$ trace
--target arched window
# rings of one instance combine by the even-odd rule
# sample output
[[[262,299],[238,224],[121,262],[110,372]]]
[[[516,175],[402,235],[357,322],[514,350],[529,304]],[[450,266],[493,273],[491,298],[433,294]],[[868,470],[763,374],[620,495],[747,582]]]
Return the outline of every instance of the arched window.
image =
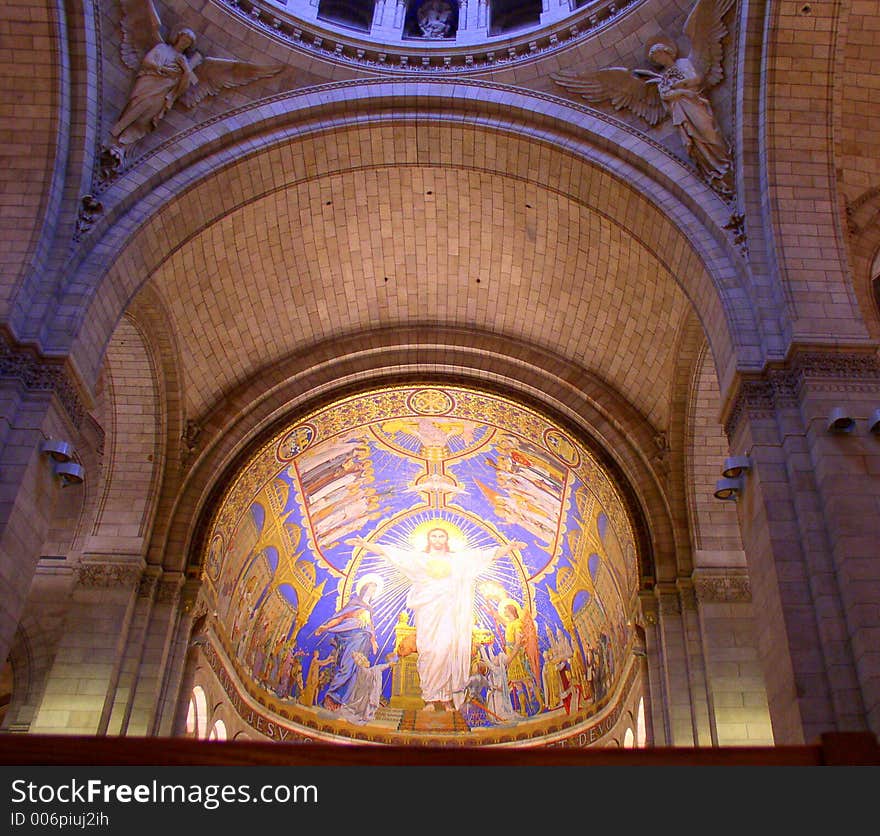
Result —
[[[207,700],[203,689],[199,686],[194,686],[188,712],[186,724],[186,732],[200,739],[205,739],[207,732]]]
[[[627,728],[624,735],[624,740],[623,744],[624,748],[635,748],[635,739],[634,734],[631,728]]]
[[[645,714],[644,699],[640,698],[637,714],[636,723],[636,736],[635,743],[636,747],[641,748],[645,747],[647,738],[646,729]]]
[[[223,741],[227,740],[227,730],[224,721],[218,719],[211,729],[208,739],[212,741]]]

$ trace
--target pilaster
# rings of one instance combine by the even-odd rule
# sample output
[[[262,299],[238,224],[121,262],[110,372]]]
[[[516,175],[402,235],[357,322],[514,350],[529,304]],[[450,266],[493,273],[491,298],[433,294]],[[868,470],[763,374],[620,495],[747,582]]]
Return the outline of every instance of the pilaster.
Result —
[[[677,584],[681,608],[682,627],[684,632],[689,688],[695,745],[702,746],[718,745],[713,725],[711,721],[702,632],[699,621],[696,595],[692,582],[687,579],[678,579]]]
[[[166,670],[173,661],[174,639],[181,613],[181,598],[185,579],[181,572],[162,573],[157,583],[144,642],[139,673],[134,692],[131,714],[125,733],[131,735],[148,735],[157,724],[162,683]]]
[[[677,746],[692,746],[696,744],[688,660],[688,653],[680,597],[677,589],[673,585],[663,584],[654,588],[658,603],[659,620],[658,624],[663,664],[663,675],[669,721],[670,738],[666,744]]]
[[[740,523],[752,581],[759,644],[776,744],[814,743],[823,732],[864,730],[869,723],[877,733],[880,677],[876,608],[880,597],[880,563],[876,548],[880,502],[880,453],[877,436],[867,437],[865,420],[873,403],[880,400],[880,370],[874,352],[798,350],[781,366],[740,381],[725,424],[732,451],[752,459],[739,502]],[[829,432],[830,408],[838,403],[856,419],[852,433]]]
[[[749,576],[743,567],[696,569],[692,579],[698,605],[700,629],[705,657],[705,667],[714,742],[721,746],[744,745],[773,745],[773,738],[763,674],[759,658]]]
[[[22,614],[44,542],[47,537],[61,490],[82,491],[82,485],[66,484],[55,472],[49,456],[40,452],[41,443],[46,439],[73,440],[83,413],[83,403],[74,390],[74,385],[58,363],[43,362],[35,352],[12,345],[4,333],[0,332],[0,661],[7,658]]]
[[[63,634],[48,680],[46,690],[31,729],[36,733],[95,735],[107,732],[123,661],[143,569],[143,561],[129,561],[92,555],[78,565]]]
[[[644,665],[647,671],[648,700],[646,700],[646,723],[651,727],[653,745],[660,746],[668,745],[671,737],[665,677],[663,673],[663,652],[659,628],[659,609],[657,599],[651,591],[641,591],[640,596],[640,604],[644,626],[644,640],[645,660]]]
[[[150,733],[160,736],[171,736],[183,733],[186,708],[189,694],[193,687],[197,650],[190,647],[194,620],[207,611],[204,605],[199,599],[201,580],[189,578],[180,586],[176,595],[168,588],[169,602],[175,614],[174,622],[169,638],[168,658],[162,669],[162,680],[157,709]]]

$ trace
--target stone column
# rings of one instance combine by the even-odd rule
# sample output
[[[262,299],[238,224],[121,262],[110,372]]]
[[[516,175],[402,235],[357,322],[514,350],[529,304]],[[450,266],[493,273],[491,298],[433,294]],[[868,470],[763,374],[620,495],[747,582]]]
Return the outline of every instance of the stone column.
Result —
[[[8,657],[61,490],[82,491],[82,485],[66,486],[54,472],[51,459],[40,451],[41,442],[49,438],[74,442],[78,434],[77,423],[82,418],[83,408],[78,398],[71,393],[72,386],[57,367],[42,363],[31,353],[12,348],[0,337],[0,664]]]
[[[702,631],[700,626],[696,595],[691,581],[680,579],[677,583],[681,605],[682,623],[684,634],[692,719],[695,745],[702,746],[718,745],[711,720]]]
[[[828,672],[838,723],[836,728],[827,731],[860,731],[866,728],[880,738],[880,433],[871,434],[868,419],[880,406],[880,364],[876,354],[826,354],[810,353],[798,358],[793,372],[798,384],[799,405],[805,430],[803,464],[809,462],[819,497],[813,508],[821,509],[830,551],[831,574],[828,579],[828,593],[819,601],[820,618],[829,618]],[[856,421],[850,433],[828,431],[829,414],[838,406]],[[839,595],[840,609],[830,602]]]
[[[688,648],[686,644],[680,597],[677,589],[673,585],[663,584],[655,587],[659,612],[659,632],[662,651],[664,684],[669,716],[670,737],[666,744],[676,746],[693,746],[697,743],[695,734],[688,660]]]
[[[636,625],[634,629],[633,654],[639,667],[639,674],[641,685],[641,704],[645,729],[645,746],[652,746],[657,745],[653,721],[652,702],[652,685],[646,626]],[[637,699],[633,707],[633,715],[636,720],[636,733],[638,733],[638,714],[639,700]],[[638,734],[635,742],[638,744]]]
[[[176,605],[169,597],[168,603],[175,615],[174,619],[169,618],[169,643],[166,662],[162,667],[162,677],[157,708],[150,733],[159,736],[173,736],[182,732],[188,698],[193,686],[196,652],[190,646],[194,619],[205,611],[204,604],[196,604],[201,584],[199,579],[189,579],[179,588]]]
[[[876,476],[877,457],[864,433],[843,437],[827,436],[827,408],[838,401],[861,417],[880,391],[880,373],[874,353],[793,353],[785,365],[741,381],[725,424],[732,452],[748,455],[752,461],[738,504],[744,549],[748,560],[762,662],[776,744],[814,743],[823,732],[864,730],[879,693],[876,604],[880,570],[876,547],[880,484]]]
[[[143,568],[143,561],[127,561],[112,557],[102,558],[93,555],[79,565],[62,636],[42,700],[30,730],[37,733],[93,735],[106,733],[108,727]]]
[[[166,671],[172,662],[175,635],[179,620],[181,592],[184,582],[183,573],[162,573],[158,581],[150,612],[150,616],[144,640],[139,672],[133,692],[132,707],[129,721],[125,729],[125,734],[141,736],[149,734],[157,723],[162,682]]]
[[[728,569],[694,570],[693,582],[698,604],[700,628],[704,650],[713,738],[719,746],[741,746],[772,745],[773,739],[763,674],[759,659],[749,580],[745,569]]]
[[[651,730],[650,740],[654,746],[668,746],[671,738],[670,723],[666,690],[663,655],[659,629],[659,609],[657,601],[652,592],[641,592],[640,597],[644,626],[648,692],[650,699],[646,701],[645,709],[646,723]]]

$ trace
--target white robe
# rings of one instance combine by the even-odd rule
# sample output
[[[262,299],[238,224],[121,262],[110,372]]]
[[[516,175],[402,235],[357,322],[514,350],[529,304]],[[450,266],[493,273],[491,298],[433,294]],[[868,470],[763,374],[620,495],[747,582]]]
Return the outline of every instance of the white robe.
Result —
[[[338,712],[340,716],[356,724],[366,724],[373,720],[380,706],[383,672],[390,667],[390,663],[383,663],[368,667],[358,667],[355,682],[346,704],[340,707]]]
[[[458,709],[462,701],[465,685],[470,675],[474,621],[475,580],[493,561],[495,548],[452,552],[447,555],[413,551],[385,545],[385,554],[411,583],[405,604],[413,611],[418,653],[417,665],[423,699],[427,702],[452,701]]]

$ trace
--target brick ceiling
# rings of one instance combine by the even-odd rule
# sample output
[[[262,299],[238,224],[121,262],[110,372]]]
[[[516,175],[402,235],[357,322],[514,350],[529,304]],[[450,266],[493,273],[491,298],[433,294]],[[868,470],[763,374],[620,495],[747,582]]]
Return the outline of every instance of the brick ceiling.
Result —
[[[555,192],[499,175],[459,169],[387,167],[318,178],[270,193],[228,214],[187,241],[153,274],[152,285],[164,299],[175,330],[183,364],[187,415],[201,415],[232,389],[294,352],[329,337],[380,327],[423,323],[467,327],[524,340],[570,358],[611,383],[657,426],[665,425],[675,334],[688,303],[670,274],[648,250],[607,218]]]

